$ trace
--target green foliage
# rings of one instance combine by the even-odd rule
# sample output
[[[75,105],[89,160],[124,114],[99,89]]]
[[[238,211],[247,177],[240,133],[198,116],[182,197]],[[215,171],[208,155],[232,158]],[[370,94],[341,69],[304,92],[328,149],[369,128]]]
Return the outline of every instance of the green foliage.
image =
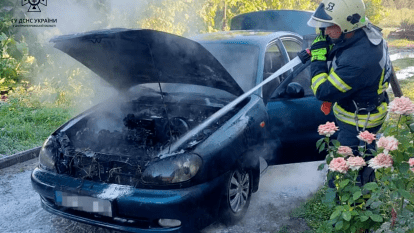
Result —
[[[414,81],[414,76],[408,78],[403,80],[399,80],[399,83],[403,92],[405,97],[407,97],[411,99],[414,99],[414,84],[413,79]],[[400,59],[393,62],[394,67],[400,69],[404,69],[408,67],[414,66],[414,59],[410,58],[406,59]],[[414,42],[410,42],[413,43],[414,46]]]
[[[382,0],[364,0],[364,1],[366,8],[366,15],[370,21],[374,24],[378,24],[386,15],[386,13],[385,9],[382,4]]]
[[[34,58],[28,55],[28,46],[23,39],[21,40],[17,40],[14,35],[15,31],[14,31],[12,26],[11,19],[13,15],[13,8],[15,5],[15,3],[10,1],[2,1],[0,4],[0,91],[4,93],[8,91],[17,86],[20,81],[24,80],[24,75],[29,71],[30,67],[33,63]]]
[[[17,88],[16,91],[10,94],[7,102],[0,102],[0,154],[13,154],[20,151],[30,149],[37,146],[41,146],[43,142],[50,134],[54,130],[69,119],[73,115],[70,110],[58,107],[52,104],[43,104],[39,102],[33,94],[33,92],[29,92],[22,88]]]
[[[400,27],[401,29],[410,30],[414,30],[414,17],[412,18],[407,18],[402,21]]]
[[[24,74],[27,73],[30,67],[33,63],[34,57],[28,56],[27,44],[24,42],[17,42],[12,36],[8,36],[1,31],[0,38],[0,53],[1,57],[0,64],[0,91],[8,91],[14,88],[18,85],[20,81],[24,80]]]
[[[390,9],[405,9],[403,8],[410,9],[414,9],[414,2],[410,0],[383,0],[383,6]]]
[[[414,41],[405,39],[397,39],[395,40],[389,40],[388,45],[388,46],[390,49],[395,48],[414,48]],[[395,62],[394,60],[393,65]]]
[[[393,28],[393,30],[400,27],[402,23],[402,22],[406,21],[410,22],[414,22],[414,8],[412,9],[404,8],[400,9],[390,8],[384,8],[385,15],[384,13],[383,17],[380,20],[379,25],[382,27],[389,27]]]
[[[198,33],[211,32],[222,30],[228,30],[231,18],[237,15],[254,11],[273,10],[285,9],[308,10],[315,10],[318,4],[310,0],[282,0],[278,1],[268,0],[203,0],[199,1],[193,0],[159,0],[151,3],[144,12],[144,17],[138,21],[138,27],[155,29],[180,35],[190,35]]]
[[[199,33],[203,26],[203,23],[199,13],[203,6],[203,1],[189,0],[157,0],[159,1],[154,1],[149,5],[147,7],[143,13],[143,17],[137,22],[140,28],[148,28],[180,35],[190,35]]]
[[[233,17],[237,15],[255,11],[274,10],[286,9],[305,10],[315,10],[318,4],[313,1],[309,0],[282,0],[278,1],[268,0],[207,0],[205,4],[201,13],[202,18],[203,18],[207,28],[207,32],[211,32],[219,30],[225,30],[229,29],[230,21]]]
[[[327,135],[322,142],[317,141],[317,146],[323,148],[324,143],[328,155],[326,160],[328,165],[333,161],[342,168],[336,170],[335,166],[330,167],[330,171],[328,174],[328,179],[332,178],[335,185],[334,189],[328,189],[324,198],[319,199],[321,202],[330,203],[334,208],[330,213],[329,220],[325,220],[323,224],[318,228],[317,232],[354,232],[362,230],[376,230],[388,225],[384,223],[390,222],[389,228],[394,232],[410,232],[414,231],[414,226],[410,221],[406,221],[407,217],[414,216],[414,167],[407,162],[413,157],[414,147],[414,116],[408,113],[404,115],[394,114],[391,115],[397,115],[398,121],[393,118],[385,124],[383,132],[385,136],[393,136],[398,142],[398,146],[387,148],[387,146],[379,146],[378,150],[373,153],[374,156],[388,156],[392,161],[391,165],[383,164],[379,162],[377,164],[371,163],[370,166],[374,165],[376,181],[368,183],[361,187],[357,180],[359,169],[366,165],[360,165],[360,167],[351,167],[350,162],[351,157],[342,155],[338,153],[338,146]],[[364,158],[367,153],[366,148],[359,148],[361,153]],[[384,137],[383,140],[391,140]]]
[[[309,10],[314,11],[317,7],[320,1],[308,0],[281,0],[277,1],[269,0],[202,0],[198,1],[194,0],[158,0],[151,3],[144,12],[144,17],[138,21],[138,26],[144,28],[149,28],[168,32],[180,35],[190,35],[205,32],[213,32],[221,30],[228,30],[232,18],[237,15],[256,11],[288,9],[303,10]],[[382,0],[364,0],[367,10],[365,15],[375,24],[377,24],[388,14],[382,4]]]
[[[398,9],[406,8],[413,9],[414,9],[414,2],[411,0],[393,0],[394,2],[394,6]]]
[[[414,66],[414,58],[402,58],[404,59],[399,59],[392,62],[395,70],[397,66],[400,69],[398,70],[404,69],[408,67]],[[393,41],[392,44],[395,44],[393,43],[398,41]],[[414,40],[413,43],[412,41],[413,45],[414,45]],[[399,80],[402,81],[404,80]]]
[[[293,211],[291,214],[292,217],[300,218],[304,218],[309,226],[314,230],[319,229],[324,221],[328,220],[334,208],[325,202],[321,201],[325,196],[327,192],[327,187],[323,187],[314,194],[314,196],[301,206]]]

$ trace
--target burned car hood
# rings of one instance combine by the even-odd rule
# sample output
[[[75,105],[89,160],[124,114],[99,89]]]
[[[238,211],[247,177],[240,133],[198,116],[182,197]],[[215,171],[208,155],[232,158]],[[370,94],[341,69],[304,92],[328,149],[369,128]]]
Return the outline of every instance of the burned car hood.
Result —
[[[68,54],[83,64],[119,90],[125,90],[135,85],[147,83],[180,83],[200,85],[221,89],[238,96],[244,93],[241,88],[216,58],[201,45],[195,41],[171,34],[158,31],[144,29],[140,30],[118,29],[110,29],[78,34],[59,36],[50,41],[55,43],[54,47]]]

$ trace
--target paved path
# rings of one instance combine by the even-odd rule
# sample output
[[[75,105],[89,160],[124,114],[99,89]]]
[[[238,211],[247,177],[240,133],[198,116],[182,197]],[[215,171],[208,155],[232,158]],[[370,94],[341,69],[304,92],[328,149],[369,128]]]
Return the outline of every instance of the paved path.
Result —
[[[314,162],[310,163],[304,163],[274,166],[269,167],[261,179],[259,191],[253,194],[250,206],[246,216],[241,222],[234,226],[226,227],[216,222],[201,232],[204,233],[241,233],[245,232],[253,233],[276,232],[282,227],[288,227],[290,232],[302,232],[308,229],[303,220],[291,218],[289,216],[289,212],[300,204],[323,184],[324,178],[324,173],[316,171],[317,166],[322,162]],[[111,232],[109,230],[78,223],[55,216],[43,210],[40,206],[40,202],[38,194],[32,189],[30,181],[30,173],[37,164],[37,159],[33,159],[26,162],[14,165],[4,169],[0,169],[0,232],[5,233],[54,233]]]

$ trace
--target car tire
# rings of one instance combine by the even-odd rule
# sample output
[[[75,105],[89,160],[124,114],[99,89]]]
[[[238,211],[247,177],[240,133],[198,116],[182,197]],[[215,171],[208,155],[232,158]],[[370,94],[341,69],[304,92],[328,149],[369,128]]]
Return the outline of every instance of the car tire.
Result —
[[[244,216],[247,211],[250,202],[253,184],[252,183],[253,179],[252,172],[241,168],[237,168],[231,172],[229,177],[226,183],[224,196],[221,201],[221,222],[227,225],[232,225],[241,220]]]

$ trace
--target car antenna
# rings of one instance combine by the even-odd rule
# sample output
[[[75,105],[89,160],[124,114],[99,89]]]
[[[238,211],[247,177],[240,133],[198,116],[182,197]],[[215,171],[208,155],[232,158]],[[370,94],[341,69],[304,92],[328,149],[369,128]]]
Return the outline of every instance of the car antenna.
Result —
[[[170,137],[169,144],[168,155],[170,152],[172,141],[172,134],[171,125],[167,109],[167,106],[166,106],[163,93],[160,81],[161,72],[160,70],[157,74],[157,76],[160,92],[162,101],[164,106],[164,110],[166,114],[168,125]],[[148,43],[148,46],[152,61],[154,67],[156,68],[152,52],[150,45]]]

